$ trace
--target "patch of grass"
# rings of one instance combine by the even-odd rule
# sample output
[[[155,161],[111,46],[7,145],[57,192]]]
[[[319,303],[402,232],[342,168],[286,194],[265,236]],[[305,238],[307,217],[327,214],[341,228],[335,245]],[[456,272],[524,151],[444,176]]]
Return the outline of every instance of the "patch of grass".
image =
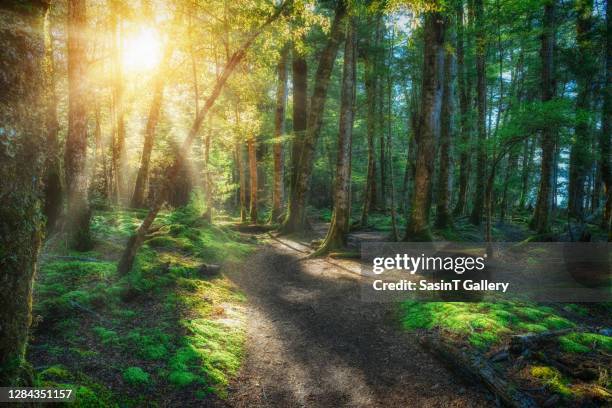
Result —
[[[599,350],[609,353],[612,352],[612,338],[610,337],[595,333],[570,333],[559,338],[559,343],[563,351],[574,353],[587,353],[592,351]]]
[[[146,384],[150,382],[150,375],[144,371],[139,367],[129,367],[123,371],[123,378],[128,384],[133,385],[141,385]]]

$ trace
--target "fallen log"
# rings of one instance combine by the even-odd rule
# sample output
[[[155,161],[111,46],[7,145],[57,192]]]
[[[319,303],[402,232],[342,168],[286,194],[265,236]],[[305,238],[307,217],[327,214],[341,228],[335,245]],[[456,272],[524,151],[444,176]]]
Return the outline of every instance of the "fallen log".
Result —
[[[483,384],[507,406],[514,408],[534,408],[538,406],[532,398],[517,389],[500,376],[485,356],[475,353],[470,353],[457,348],[435,335],[425,335],[420,338],[421,344],[433,353],[437,357],[441,358],[457,370],[472,379],[479,381]]]
[[[510,341],[509,350],[515,354],[521,354],[524,350],[536,347],[544,343],[555,339],[560,336],[570,333],[587,331],[587,329],[581,328],[566,328],[568,329],[563,329],[548,331],[540,333],[529,333],[511,336]]]

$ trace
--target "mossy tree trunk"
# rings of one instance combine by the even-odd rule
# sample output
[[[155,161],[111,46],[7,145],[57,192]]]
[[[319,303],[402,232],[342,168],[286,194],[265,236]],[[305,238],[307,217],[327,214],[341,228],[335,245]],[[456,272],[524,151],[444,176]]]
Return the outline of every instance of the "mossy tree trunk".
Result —
[[[459,181],[457,202],[453,210],[453,214],[455,217],[463,215],[466,209],[468,184],[469,180],[470,158],[469,154],[470,148],[469,144],[470,140],[470,122],[469,120],[470,92],[466,82],[466,75],[464,35],[464,14],[463,1],[458,1],[456,11],[456,33],[457,38],[456,47],[457,71],[457,80],[459,103],[460,140],[459,147],[460,154],[459,163]]]
[[[282,212],[283,189],[284,181],[284,171],[283,136],[285,132],[285,114],[288,90],[287,83],[288,74],[287,65],[287,61],[289,48],[286,45],[281,52],[281,54],[277,69],[278,73],[278,80],[276,96],[275,125],[275,140],[273,146],[274,170],[272,206],[271,223],[277,222]]]
[[[88,201],[88,175],[86,171],[87,145],[87,110],[88,94],[86,48],[86,4],[85,0],[68,0],[68,29],[67,42],[68,64],[68,132],[65,149],[64,166],[67,191],[67,222],[70,245],[77,250],[89,250],[92,245],[90,226],[91,213]]]
[[[331,224],[323,244],[316,254],[320,254],[345,247],[349,230],[351,191],[350,187],[351,175],[351,158],[352,136],[354,116],[355,85],[356,81],[356,36],[354,23],[352,19],[347,25],[347,32],[345,45],[341,92],[341,99],[338,140],[338,149],[334,190],[334,206]]]
[[[410,214],[404,241],[427,241],[431,240],[429,220],[429,213],[431,190],[435,156],[435,144],[440,132],[440,119],[442,96],[442,81],[440,77],[441,66],[444,62],[444,49],[445,23],[442,15],[438,12],[429,12],[425,15],[424,32],[424,44],[423,67],[421,91],[421,105],[416,137],[417,150],[415,172],[415,185]]]
[[[45,48],[44,67],[45,107],[46,147],[47,145],[44,182],[44,211],[47,221],[46,228],[48,232],[53,232],[62,213],[63,196],[58,138],[59,126],[57,115],[57,97],[55,87],[55,69],[52,31],[49,12],[50,8],[48,8],[44,20],[44,38]]]
[[[344,27],[343,22],[347,12],[344,0],[340,0],[337,6],[328,41],[320,56],[319,63],[314,81],[314,87],[309,110],[306,130],[303,138],[300,142],[301,148],[300,155],[292,158],[299,162],[294,168],[294,182],[292,186],[291,197],[286,217],[281,229],[283,233],[299,232],[304,230],[307,226],[306,213],[306,203],[314,161],[314,152],[320,133],[322,125],[324,108],[333,67],[339,46],[344,36]]]
[[[0,3],[0,85],[2,92],[0,103],[0,195],[0,386],[22,385],[33,386],[30,370],[24,360],[31,318],[32,288],[43,229],[43,216],[41,203],[45,137],[49,133],[45,126],[45,99],[44,64],[45,50],[43,29],[44,3],[36,1],[7,1]]]
[[[552,180],[554,160],[555,142],[556,135],[553,129],[547,128],[542,130],[542,146],[542,153],[540,179],[540,183],[536,205],[531,225],[540,234],[547,232],[549,228],[549,217],[551,200]],[[545,5],[543,25],[544,29],[541,40],[541,49],[540,53],[542,61],[541,80],[542,93],[541,96],[543,102],[549,101],[554,97],[555,91],[555,85],[553,63],[554,46],[555,42],[554,19],[554,0],[549,2]]]

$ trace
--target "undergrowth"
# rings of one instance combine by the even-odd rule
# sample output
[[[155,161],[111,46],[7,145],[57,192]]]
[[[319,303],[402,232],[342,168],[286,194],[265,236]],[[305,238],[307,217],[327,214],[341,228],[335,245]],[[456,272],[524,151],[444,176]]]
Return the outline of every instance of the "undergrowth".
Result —
[[[201,211],[194,203],[178,210],[160,213],[136,259],[134,267],[126,277],[116,275],[116,263],[126,240],[145,216],[145,211],[128,211],[117,209],[95,212],[91,226],[97,243],[93,251],[82,253],[70,252],[59,242],[46,248],[35,288],[34,314],[36,318],[29,358],[38,370],[37,383],[46,386],[69,386],[76,390],[76,407],[151,406],[151,400],[164,401],[170,393],[182,395],[186,398],[204,398],[211,393],[224,397],[226,385],[239,368],[243,353],[244,331],[243,295],[224,276],[205,277],[199,272],[203,263],[233,263],[241,261],[253,248],[253,241],[244,239],[234,231],[208,224],[200,217]]]

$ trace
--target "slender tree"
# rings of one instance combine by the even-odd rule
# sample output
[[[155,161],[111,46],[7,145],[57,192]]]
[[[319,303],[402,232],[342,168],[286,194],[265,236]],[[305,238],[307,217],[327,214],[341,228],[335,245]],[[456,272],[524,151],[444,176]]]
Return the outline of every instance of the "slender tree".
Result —
[[[249,215],[251,223],[256,224],[258,221],[258,178],[257,165],[256,142],[255,135],[250,135],[247,139],[247,150],[248,154],[250,195],[249,203],[250,203]]]
[[[379,39],[379,27],[381,20],[381,16],[377,16],[374,24],[374,18],[370,18],[368,26],[375,24],[375,30],[370,34],[365,37],[365,45],[363,54],[364,68],[364,82],[367,102],[366,125],[367,148],[368,150],[367,163],[366,182],[364,190],[362,210],[360,223],[363,227],[367,227],[369,213],[376,200],[376,175],[375,144],[377,101],[378,78],[376,70],[377,64],[376,55]],[[371,37],[375,37],[373,42]]]
[[[593,37],[592,33],[593,29],[593,0],[576,0],[575,4],[576,14],[576,51],[577,55],[576,72],[577,85],[576,108],[579,119],[575,127],[575,136],[571,147],[569,171],[568,204],[568,210],[571,215],[580,219],[584,216],[586,192],[585,187],[588,172],[591,167],[590,156],[590,146],[593,142],[589,121],[583,118],[591,107],[592,85],[596,69],[594,58]]]
[[[539,191],[533,219],[532,226],[538,233],[544,233],[548,231],[551,196],[553,167],[554,162],[555,132],[552,127],[547,127],[542,130],[542,154]],[[542,61],[541,78],[541,97],[543,102],[549,101],[554,97],[555,91],[555,82],[554,75],[553,60],[555,40],[555,30],[554,26],[555,18],[555,0],[545,2],[544,11],[543,30],[541,38],[541,45],[540,56]]]
[[[344,36],[343,21],[347,11],[343,0],[339,0],[337,5],[329,39],[319,58],[319,63],[314,81],[314,88],[310,103],[310,109],[308,113],[307,127],[303,138],[300,142],[301,150],[298,156],[293,155],[292,160],[298,160],[297,169],[294,165],[295,178],[287,213],[286,217],[281,230],[286,233],[301,231],[307,227],[306,212],[306,198],[308,193],[313,164],[314,150],[321,130],[326,97],[332,70],[339,46]]]
[[[157,126],[163,102],[163,98],[164,90],[168,75],[167,71],[173,52],[173,47],[169,44],[166,48],[159,70],[154,79],[153,88],[153,96],[150,107],[144,132],[144,141],[140,164],[131,201],[131,207],[136,208],[140,208],[144,206],[149,177],[149,173],[151,154],[154,146]]]
[[[86,250],[91,248],[92,242],[90,230],[90,221],[91,213],[88,200],[88,175],[86,171],[87,149],[87,103],[88,97],[86,49],[86,0],[68,0],[68,36],[67,40],[68,64],[68,132],[66,140],[64,163],[68,205],[67,222],[71,246],[79,250]]]
[[[182,161],[187,155],[200,129],[203,122],[222,91],[229,77],[243,59],[251,46],[264,30],[268,26],[278,18],[289,3],[284,1],[273,14],[260,25],[258,29],[251,33],[234,53],[230,57],[215,82],[210,94],[196,116],[187,136],[166,175],[166,187],[172,186],[178,176]],[[164,194],[159,194],[155,199],[145,218],[137,230],[128,241],[117,268],[118,274],[126,274],[131,270],[137,253],[158,213],[166,201]]]
[[[44,74],[46,116],[45,114],[46,140],[46,148],[47,146],[44,181],[44,194],[45,198],[44,213],[47,219],[47,231],[53,231],[59,218],[60,218],[62,209],[62,196],[61,171],[58,136],[59,126],[57,115],[57,98],[55,86],[55,70],[53,40],[51,29],[50,6],[45,14],[44,25],[45,57],[44,62],[45,76]]]
[[[609,1],[606,1],[606,39],[605,70],[604,99],[602,117],[602,128],[600,136],[600,162],[602,178],[604,185],[605,205],[602,223],[604,228],[608,230],[609,236],[609,240],[612,240],[612,180],[611,155],[612,121],[612,8]]]
[[[453,54],[448,48],[445,55],[442,91],[441,121],[438,183],[437,188],[436,227],[441,228],[445,228],[451,225],[452,221],[450,211],[450,179],[452,126],[453,104],[452,70],[453,64]]]
[[[278,80],[276,96],[275,125],[275,139],[273,147],[274,167],[274,172],[271,222],[277,222],[281,214],[282,208],[284,177],[284,171],[283,138],[285,131],[285,113],[288,93],[287,80],[288,76],[287,63],[289,47],[285,46],[281,52],[277,69],[278,73]]]
[[[484,195],[485,183],[481,182],[485,177],[487,163],[486,162],[486,64],[486,32],[483,0],[474,0],[474,11],[476,31],[476,62],[477,84],[476,83],[477,126],[476,189],[474,199],[474,205],[470,217],[470,221],[476,225],[480,225],[482,220],[484,204]]]
[[[469,104],[469,91],[466,82],[464,40],[464,6],[463,1],[458,1],[456,9],[456,53],[457,75],[457,83],[459,102],[459,118],[460,124],[459,149],[460,153],[459,164],[459,184],[457,201],[453,211],[454,216],[464,215],[467,202],[467,191],[469,179],[469,169],[470,165],[469,148],[470,137]]]
[[[346,246],[349,229],[351,192],[350,186],[351,176],[351,154],[354,113],[355,86],[356,78],[356,36],[354,22],[351,18],[347,26],[342,79],[338,142],[338,152],[336,164],[336,172],[334,186],[334,206],[331,224],[324,242],[316,254],[320,254]]]

